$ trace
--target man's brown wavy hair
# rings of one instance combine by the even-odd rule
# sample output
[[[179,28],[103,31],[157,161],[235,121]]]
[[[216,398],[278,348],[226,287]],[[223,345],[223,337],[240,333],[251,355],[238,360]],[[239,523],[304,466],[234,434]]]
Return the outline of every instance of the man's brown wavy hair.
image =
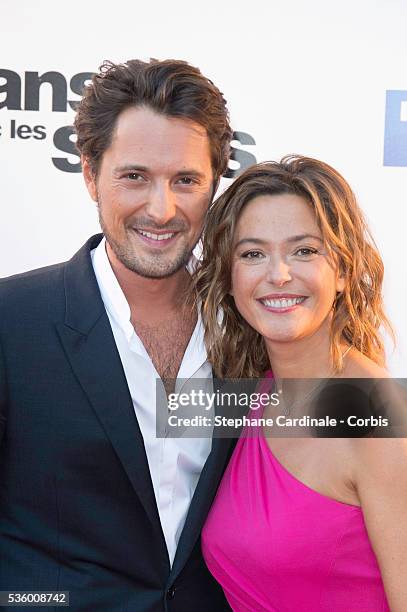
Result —
[[[383,339],[380,332],[382,324],[392,333],[392,329],[383,309],[382,288],[384,266],[361,210],[349,185],[337,171],[324,162],[298,155],[288,155],[279,162],[267,162],[252,166],[242,173],[210,208],[204,232],[202,264],[194,276],[197,299],[201,304],[209,357],[216,375],[222,378],[261,377],[270,365],[263,337],[241,317],[230,294],[234,236],[237,222],[245,206],[254,198],[261,195],[293,194],[303,197],[314,210],[327,250],[345,277],[345,289],[336,297],[331,327],[331,353],[333,368],[337,372],[343,368],[341,348],[345,344],[355,348],[379,365],[384,365],[385,359]]]
[[[213,172],[215,183],[226,170],[230,154],[230,144],[232,135],[226,101],[218,88],[195,67],[182,60],[160,60],[152,59],[148,63],[134,58],[122,64],[115,64],[107,60],[100,66],[99,73],[93,75],[91,83],[85,87],[82,99],[78,106],[74,124],[77,136],[77,150],[88,159],[93,172],[97,176],[102,156],[111,143],[118,117],[127,107],[147,107],[164,116],[192,120],[206,129],[210,145]]]

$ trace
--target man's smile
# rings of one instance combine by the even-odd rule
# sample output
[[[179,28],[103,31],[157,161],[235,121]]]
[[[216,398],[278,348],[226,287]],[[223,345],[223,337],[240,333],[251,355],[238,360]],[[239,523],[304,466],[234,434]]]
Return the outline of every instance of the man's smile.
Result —
[[[170,231],[154,231],[146,230],[138,228],[133,228],[133,230],[139,238],[145,243],[156,248],[162,248],[171,244],[175,242],[180,232],[176,231],[168,232]]]

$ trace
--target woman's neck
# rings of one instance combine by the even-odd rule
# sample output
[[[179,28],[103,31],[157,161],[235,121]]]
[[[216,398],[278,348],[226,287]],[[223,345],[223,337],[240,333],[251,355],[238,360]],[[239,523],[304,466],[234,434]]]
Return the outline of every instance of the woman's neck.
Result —
[[[279,342],[266,339],[265,340],[272,370],[275,378],[279,379],[288,378],[320,378],[331,377],[333,373],[333,368],[330,351],[330,340],[328,331],[319,329],[312,335],[301,338],[291,342]]]

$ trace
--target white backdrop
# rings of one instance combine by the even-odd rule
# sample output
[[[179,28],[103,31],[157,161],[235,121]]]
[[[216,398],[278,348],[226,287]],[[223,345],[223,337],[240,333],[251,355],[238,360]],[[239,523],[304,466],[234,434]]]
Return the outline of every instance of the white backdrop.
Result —
[[[257,160],[278,159],[286,153],[299,153],[317,157],[336,167],[351,183],[367,215],[386,266],[385,294],[387,309],[396,329],[398,344],[395,353],[389,352],[389,365],[394,376],[407,376],[407,323],[405,313],[407,298],[407,277],[405,264],[407,177],[407,2],[403,0],[348,0],[268,1],[195,3],[179,0],[143,3],[124,0],[106,3],[74,0],[62,6],[50,0],[0,0],[0,69],[15,72],[21,80],[21,92],[4,77],[0,79],[0,141],[1,187],[0,276],[5,276],[69,258],[92,233],[98,232],[97,215],[84,187],[81,174],[57,169],[51,158],[65,158],[74,165],[79,159],[60,150],[54,145],[54,134],[60,127],[72,125],[74,112],[67,103],[65,111],[52,111],[52,86],[44,84],[40,87],[39,110],[25,110],[25,73],[56,71],[66,79],[68,101],[79,99],[70,89],[70,80],[75,74],[95,71],[103,60],[124,61],[131,58],[180,58],[196,65],[225,92],[234,130],[249,134],[256,144],[235,144],[255,156]],[[10,108],[14,90],[14,104],[21,93],[21,110]]]

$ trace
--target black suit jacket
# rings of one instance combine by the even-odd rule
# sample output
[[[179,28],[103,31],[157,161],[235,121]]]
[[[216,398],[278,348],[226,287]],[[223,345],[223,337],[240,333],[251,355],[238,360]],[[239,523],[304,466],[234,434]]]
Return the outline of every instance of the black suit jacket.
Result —
[[[69,262],[0,280],[0,590],[70,591],[71,610],[88,612],[160,611],[167,610],[191,612],[229,610],[222,592],[207,570],[200,551],[200,532],[232,448],[231,440],[215,439],[195,492],[171,569],[156,504],[143,442],[122,366],[91,264],[90,251],[102,239],[100,234],[90,239]]]

